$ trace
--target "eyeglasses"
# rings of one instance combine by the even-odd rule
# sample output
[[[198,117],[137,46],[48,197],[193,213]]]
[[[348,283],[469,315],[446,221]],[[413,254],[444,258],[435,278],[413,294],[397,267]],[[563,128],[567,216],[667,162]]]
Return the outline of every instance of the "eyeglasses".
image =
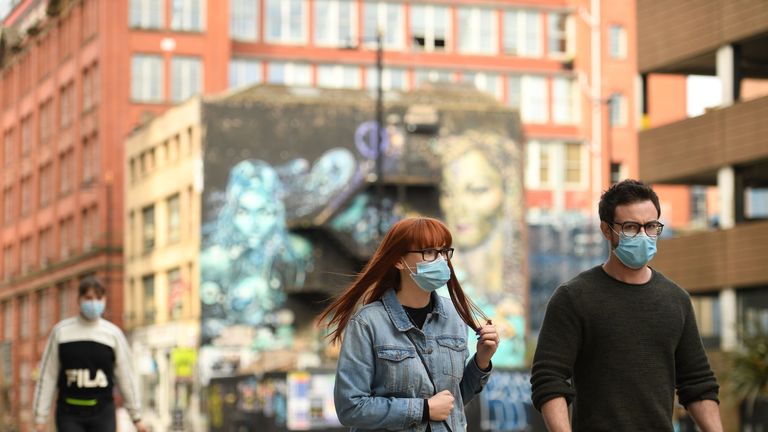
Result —
[[[441,255],[447,260],[452,258],[454,248],[445,248],[441,249],[431,248],[419,250],[412,250],[407,252],[412,253],[421,253],[423,261],[429,262],[434,261]]]
[[[620,225],[621,229],[620,233],[627,237],[633,238],[639,234],[642,228],[648,237],[655,238],[662,234],[664,225],[658,221],[654,221],[643,224],[631,221],[619,222],[606,222],[612,225]]]

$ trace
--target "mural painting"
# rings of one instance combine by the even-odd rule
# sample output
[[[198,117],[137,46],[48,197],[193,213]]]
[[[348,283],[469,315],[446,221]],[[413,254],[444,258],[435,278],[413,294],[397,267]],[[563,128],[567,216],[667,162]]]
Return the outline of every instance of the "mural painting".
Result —
[[[494,322],[504,340],[494,358],[494,364],[501,367],[523,367],[525,359],[525,311],[527,287],[525,275],[523,239],[524,207],[520,146],[509,138],[493,133],[468,131],[463,134],[439,139],[438,143],[442,156],[442,176],[440,204],[447,224],[453,235],[453,245],[456,250],[453,261],[457,276],[464,289]]]

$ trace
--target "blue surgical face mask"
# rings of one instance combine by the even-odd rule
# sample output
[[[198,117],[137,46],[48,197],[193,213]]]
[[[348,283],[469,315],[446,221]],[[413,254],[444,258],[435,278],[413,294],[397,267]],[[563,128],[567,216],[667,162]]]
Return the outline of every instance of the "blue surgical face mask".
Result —
[[[104,312],[105,308],[105,300],[85,300],[81,301],[80,305],[80,309],[83,316],[89,320],[95,320],[101,317]]]
[[[404,260],[403,262],[410,272],[410,276],[419,287],[423,290],[430,293],[445,285],[449,280],[452,272],[448,266],[447,261],[440,256],[436,260],[429,262],[424,261],[416,264],[417,273],[414,273]]]
[[[628,267],[635,270],[643,268],[655,255],[657,250],[656,243],[656,239],[643,234],[639,234],[634,237],[628,237],[620,234],[618,246],[614,249],[614,253],[621,262]]]

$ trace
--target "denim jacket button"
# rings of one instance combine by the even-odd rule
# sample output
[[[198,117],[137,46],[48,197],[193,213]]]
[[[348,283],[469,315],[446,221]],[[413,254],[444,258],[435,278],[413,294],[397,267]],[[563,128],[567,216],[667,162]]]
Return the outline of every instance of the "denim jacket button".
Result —
[[[433,349],[432,348],[428,348],[426,351],[427,354],[431,354],[433,351]]]

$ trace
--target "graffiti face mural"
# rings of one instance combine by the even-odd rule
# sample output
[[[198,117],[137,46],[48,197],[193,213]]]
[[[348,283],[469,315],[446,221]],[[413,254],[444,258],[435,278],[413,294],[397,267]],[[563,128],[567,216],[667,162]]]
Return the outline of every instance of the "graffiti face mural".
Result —
[[[440,204],[447,223],[453,234],[456,251],[453,261],[457,276],[464,289],[488,316],[492,317],[504,341],[493,360],[495,364],[504,367],[519,367],[523,365],[525,353],[525,281],[522,238],[524,198],[522,189],[520,152],[517,144],[498,134],[469,131],[461,135],[450,136],[439,140],[439,147],[443,165]]]

